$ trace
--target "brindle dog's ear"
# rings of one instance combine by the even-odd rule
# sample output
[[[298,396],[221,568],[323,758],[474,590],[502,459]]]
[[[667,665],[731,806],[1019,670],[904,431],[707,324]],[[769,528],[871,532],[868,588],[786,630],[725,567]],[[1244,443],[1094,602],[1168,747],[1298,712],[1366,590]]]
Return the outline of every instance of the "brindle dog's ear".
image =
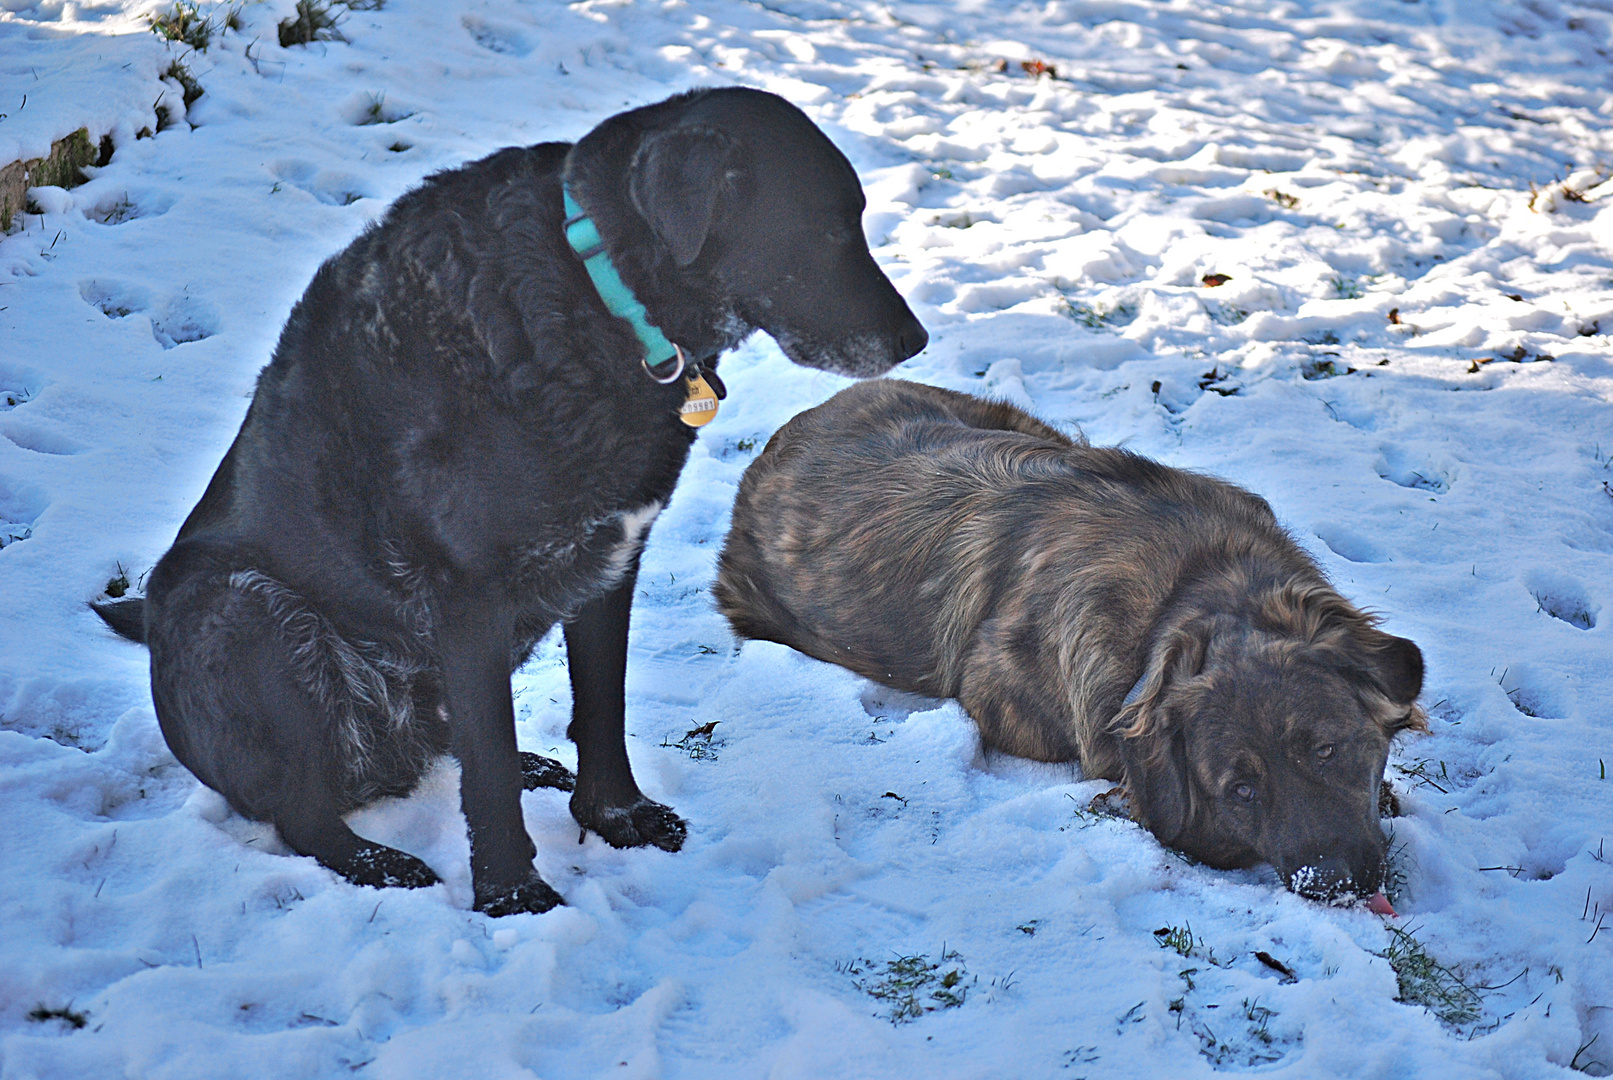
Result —
[[[1177,629],[1153,650],[1141,689],[1134,702],[1123,707],[1114,720],[1134,816],[1168,845],[1185,831],[1192,813],[1185,745],[1162,701],[1172,685],[1201,673],[1205,661],[1210,627],[1191,625]]]
[[[1424,676],[1424,661],[1419,647],[1408,639],[1380,633],[1381,643],[1376,643],[1374,670],[1374,678],[1390,700],[1398,705],[1411,705],[1420,694]]]
[[[678,266],[688,266],[698,257],[712,224],[725,170],[733,152],[732,140],[717,132],[700,127],[685,127],[649,134],[642,142],[630,168],[629,191],[634,206],[669,250]]]
[[[1184,747],[1178,733],[1168,730],[1156,735],[1122,739],[1120,744],[1125,773],[1125,784],[1130,795],[1133,815],[1164,844],[1170,845],[1186,830],[1190,815],[1190,800]]]

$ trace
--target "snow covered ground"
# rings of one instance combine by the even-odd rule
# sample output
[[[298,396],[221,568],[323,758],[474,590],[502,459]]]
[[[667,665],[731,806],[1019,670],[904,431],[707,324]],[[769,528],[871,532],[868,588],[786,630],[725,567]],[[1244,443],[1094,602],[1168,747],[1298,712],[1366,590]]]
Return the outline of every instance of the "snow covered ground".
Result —
[[[1,1077],[1189,1077],[1250,1070],[1305,1077],[1543,1077],[1613,1069],[1613,651],[1613,5],[1606,0],[1054,0],[1033,4],[852,0],[397,0],[343,17],[342,40],[281,49],[274,31],[290,0],[250,3],[204,53],[165,44],[143,28],[150,2],[0,0],[0,166],[85,126],[113,136],[117,154],[78,189],[44,189],[0,244],[0,1054]],[[164,551],[233,435],[283,320],[315,268],[421,176],[510,144],[579,136],[604,116],[696,84],[771,88],[806,108],[862,172],[875,253],[933,335],[902,375],[1010,400],[1093,438],[1230,478],[1261,493],[1349,596],[1425,649],[1432,734],[1404,742],[1393,761],[1398,921],[1299,900],[1261,872],[1219,873],[1183,863],[1136,826],[1086,810],[1106,785],[1065,769],[986,755],[956,704],[908,700],[772,644],[736,645],[708,597],[738,476],[772,430],[845,383],[792,365],[760,336],[723,364],[731,396],[702,438],[646,553],[629,663],[630,750],[641,783],[692,822],[684,852],[616,851],[578,836],[559,792],[525,796],[541,870],[570,906],[496,921],[472,912],[455,770],[446,764],[410,799],[362,811],[355,828],[426,858],[447,884],[418,892],[350,887],[231,812],[172,760],[155,728],[142,650],[114,639],[83,606],[123,571],[134,582]],[[515,678],[521,745],[571,761],[563,651],[552,638]],[[183,92],[158,76],[177,58],[205,90],[179,124],[137,139]]]

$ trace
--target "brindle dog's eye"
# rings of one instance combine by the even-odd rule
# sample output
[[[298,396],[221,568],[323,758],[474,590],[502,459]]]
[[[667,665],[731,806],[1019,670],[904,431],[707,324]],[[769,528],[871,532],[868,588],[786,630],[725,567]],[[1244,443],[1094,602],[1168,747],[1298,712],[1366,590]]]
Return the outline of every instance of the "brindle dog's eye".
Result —
[[[1322,744],[1316,748],[1315,753],[1318,759],[1324,761],[1328,760],[1334,755],[1335,747],[1333,744]]]
[[[1254,789],[1250,784],[1244,783],[1240,783],[1233,788],[1233,793],[1241,800],[1247,802],[1252,800],[1255,793]]]

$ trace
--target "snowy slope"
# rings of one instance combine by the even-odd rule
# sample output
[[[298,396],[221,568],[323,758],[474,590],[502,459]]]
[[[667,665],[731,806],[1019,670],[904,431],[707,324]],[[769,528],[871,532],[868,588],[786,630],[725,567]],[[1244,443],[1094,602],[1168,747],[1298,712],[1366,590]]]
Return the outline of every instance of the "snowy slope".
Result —
[[[1253,1069],[1294,1077],[1541,1077],[1613,1070],[1613,782],[1613,487],[1613,90],[1613,3],[1494,0],[1054,0],[1034,5],[855,0],[394,0],[343,19],[344,41],[280,49],[274,31],[290,0],[255,3],[203,54],[164,45],[143,29],[152,2],[0,0],[0,150],[30,153],[84,124],[114,132],[116,156],[81,188],[42,191],[0,252],[0,942],[0,1077],[1053,1077],[1190,1077]],[[956,704],[907,700],[772,644],[735,645],[708,594],[737,479],[768,433],[845,382],[792,366],[760,336],[723,364],[731,393],[651,536],[635,611],[629,677],[630,749],[641,784],[692,822],[681,854],[581,845],[559,792],[525,796],[541,870],[570,906],[496,921],[473,913],[452,765],[407,800],[362,811],[354,828],[425,857],[447,884],[418,892],[349,887],[201,789],[164,748],[149,702],[144,651],[113,639],[84,608],[123,567],[134,581],[162,554],[232,437],[282,322],[315,268],[421,176],[505,145],[579,136],[604,116],[687,87],[726,82],[774,89],[807,109],[862,172],[874,252],[933,335],[903,376],[1008,399],[1092,437],[1235,480],[1264,495],[1345,592],[1425,649],[1432,734],[1403,743],[1391,770],[1406,815],[1394,820],[1400,920],[1304,902],[1260,872],[1220,873],[1185,864],[1136,827],[1085,809],[1107,786],[1062,768],[985,755]],[[572,761],[563,650],[551,639],[515,678],[521,745]],[[173,58],[206,88],[179,126],[136,140]],[[1430,1011],[1416,948],[1475,988]],[[930,1012],[898,1024],[904,974]]]

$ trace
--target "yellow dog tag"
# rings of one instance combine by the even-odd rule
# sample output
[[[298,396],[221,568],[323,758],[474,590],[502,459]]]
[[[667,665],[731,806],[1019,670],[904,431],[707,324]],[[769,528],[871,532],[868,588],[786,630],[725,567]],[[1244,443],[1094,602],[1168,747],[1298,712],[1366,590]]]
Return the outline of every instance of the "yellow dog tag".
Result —
[[[680,408],[680,419],[687,425],[693,427],[703,426],[715,418],[719,403],[715,393],[703,375],[691,375],[687,381],[687,396]]]

